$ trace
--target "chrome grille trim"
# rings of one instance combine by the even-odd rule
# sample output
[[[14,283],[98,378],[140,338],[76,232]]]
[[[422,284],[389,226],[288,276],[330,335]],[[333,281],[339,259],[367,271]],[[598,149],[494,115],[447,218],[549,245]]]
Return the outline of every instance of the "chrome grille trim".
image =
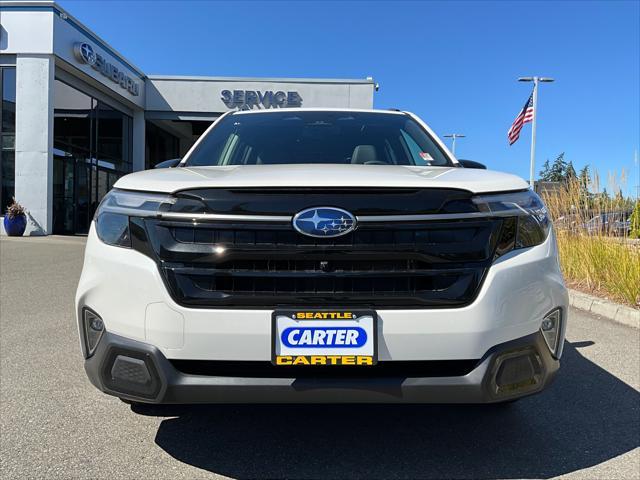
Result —
[[[157,215],[158,219],[192,221],[222,221],[255,222],[288,222],[292,221],[292,216],[279,216],[257,215],[214,214],[208,213],[190,213],[168,212],[162,212]]]
[[[472,219],[494,217],[509,217],[514,215],[513,210],[506,210],[501,212],[478,212],[443,214],[397,215],[369,215],[356,217],[359,223],[400,222],[425,221],[457,220]],[[190,213],[168,212],[161,212],[155,217],[159,219],[170,220],[195,221],[213,221],[266,222],[279,223],[292,221],[293,216],[265,215],[214,214],[212,213]]]

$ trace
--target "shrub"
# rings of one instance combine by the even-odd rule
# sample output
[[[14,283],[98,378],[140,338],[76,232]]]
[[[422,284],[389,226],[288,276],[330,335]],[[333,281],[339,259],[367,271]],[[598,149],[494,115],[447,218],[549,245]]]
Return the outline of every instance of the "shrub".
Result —
[[[640,305],[640,248],[618,239],[592,235],[576,234],[564,231],[559,231],[557,236],[561,267],[567,281],[578,288],[607,295],[616,300],[635,306]]]
[[[631,229],[630,236],[632,238],[640,238],[640,200],[637,200],[632,214],[630,218],[630,224]]]
[[[616,300],[635,306],[640,305],[640,245],[628,240],[619,220],[623,219],[619,212],[628,212],[632,207],[631,202],[620,194],[610,196],[604,191],[600,193],[592,193],[583,179],[568,180],[557,189],[542,194],[554,224],[557,236],[561,268],[566,280],[575,287],[606,295]],[[632,232],[640,236],[640,216],[638,203],[636,203],[632,221]]]

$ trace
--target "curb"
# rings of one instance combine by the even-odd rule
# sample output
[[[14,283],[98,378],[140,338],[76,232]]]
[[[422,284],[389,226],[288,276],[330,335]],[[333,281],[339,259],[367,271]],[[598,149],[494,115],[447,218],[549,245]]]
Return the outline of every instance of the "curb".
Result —
[[[618,323],[635,328],[640,329],[640,310],[616,303],[575,290],[568,289],[569,295],[569,302],[572,307],[589,312],[595,315],[601,316]]]

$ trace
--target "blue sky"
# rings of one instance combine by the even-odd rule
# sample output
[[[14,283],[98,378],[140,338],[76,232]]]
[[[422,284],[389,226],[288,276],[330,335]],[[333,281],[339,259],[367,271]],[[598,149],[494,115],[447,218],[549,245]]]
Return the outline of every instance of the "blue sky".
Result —
[[[381,86],[374,99],[375,107],[408,109],[420,115],[440,135],[458,131],[468,137],[458,141],[457,156],[484,162],[491,168],[511,172],[528,179],[530,124],[524,127],[520,140],[510,148],[505,137],[511,122],[528,97],[532,85],[516,82],[517,76],[538,75],[554,77],[557,82],[540,86],[536,170],[563,151],[578,169],[588,164],[599,172],[605,187],[608,175],[627,171],[626,193],[636,192],[638,166],[634,166],[634,150],[640,147],[640,1],[518,2],[514,1],[336,2],[81,1],[61,0],[60,4],[148,74],[235,76],[359,78],[373,76]]]

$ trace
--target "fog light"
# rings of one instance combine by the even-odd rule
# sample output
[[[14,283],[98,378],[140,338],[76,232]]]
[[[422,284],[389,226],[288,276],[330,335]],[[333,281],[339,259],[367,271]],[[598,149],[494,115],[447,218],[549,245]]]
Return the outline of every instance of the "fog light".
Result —
[[[104,324],[102,319],[97,314],[86,308],[83,310],[83,318],[86,354],[89,358],[95,351],[104,332]]]
[[[104,325],[102,320],[99,317],[95,316],[91,316],[90,320],[89,321],[89,326],[91,330],[96,332],[100,332],[104,329]]]
[[[562,325],[562,317],[560,309],[556,309],[545,317],[542,322],[540,329],[547,345],[553,356],[557,358],[559,348]]]

